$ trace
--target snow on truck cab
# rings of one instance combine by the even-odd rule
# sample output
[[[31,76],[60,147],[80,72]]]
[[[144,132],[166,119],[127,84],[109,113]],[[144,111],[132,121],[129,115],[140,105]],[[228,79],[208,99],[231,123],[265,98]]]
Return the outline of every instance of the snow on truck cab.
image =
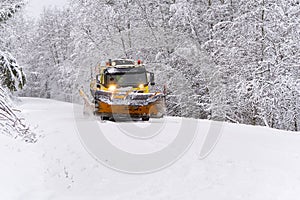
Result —
[[[151,93],[149,91],[149,85],[155,85],[153,73],[147,71],[144,64],[140,60],[136,61],[127,59],[110,60],[104,65],[100,65],[96,70],[96,77],[91,81],[90,88],[94,104],[93,113],[100,116],[102,120],[116,119],[120,118],[133,119],[141,119],[144,121],[148,121],[150,117],[157,118],[163,117],[165,113],[165,95],[159,92]],[[80,94],[85,100],[85,109],[88,105],[88,99],[81,89]]]

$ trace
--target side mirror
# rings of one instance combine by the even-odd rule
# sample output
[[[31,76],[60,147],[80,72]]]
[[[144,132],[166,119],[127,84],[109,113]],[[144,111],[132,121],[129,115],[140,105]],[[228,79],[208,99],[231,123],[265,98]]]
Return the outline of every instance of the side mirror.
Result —
[[[97,88],[101,88],[100,81],[100,75],[96,75],[96,86]]]
[[[153,86],[155,85],[154,75],[155,74],[151,72],[149,73],[150,75],[150,85]]]

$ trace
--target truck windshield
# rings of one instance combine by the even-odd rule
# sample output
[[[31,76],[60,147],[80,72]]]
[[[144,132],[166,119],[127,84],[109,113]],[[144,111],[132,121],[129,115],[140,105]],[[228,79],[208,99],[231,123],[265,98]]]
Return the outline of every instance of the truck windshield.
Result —
[[[107,79],[106,82],[108,85],[112,84],[116,84],[119,86],[123,87],[130,86],[135,87],[141,84],[147,84],[147,78],[146,73],[119,73],[115,74],[111,74],[107,75]]]

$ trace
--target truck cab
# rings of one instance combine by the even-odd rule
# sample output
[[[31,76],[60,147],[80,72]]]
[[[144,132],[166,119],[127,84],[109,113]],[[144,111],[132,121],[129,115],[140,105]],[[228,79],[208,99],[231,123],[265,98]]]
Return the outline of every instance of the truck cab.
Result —
[[[139,93],[149,93],[149,85],[155,85],[154,80],[154,74],[146,70],[144,65],[139,61],[135,62],[131,60],[116,60],[106,63],[106,66],[100,67],[100,73],[96,75],[96,79],[91,84],[91,89],[94,91],[101,90],[105,91],[116,92],[121,90],[124,91],[124,90],[133,91]]]

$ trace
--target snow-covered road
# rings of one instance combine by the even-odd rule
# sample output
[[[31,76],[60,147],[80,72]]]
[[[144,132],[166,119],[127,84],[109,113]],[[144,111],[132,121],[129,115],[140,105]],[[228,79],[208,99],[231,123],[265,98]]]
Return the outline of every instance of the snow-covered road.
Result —
[[[0,178],[0,199],[25,199],[37,200],[46,199],[118,199],[122,200],[175,199],[214,199],[218,200],[251,199],[273,199],[298,199],[300,194],[300,134],[270,129],[263,127],[256,127],[223,123],[222,137],[210,155],[204,160],[199,160],[199,154],[203,140],[209,129],[211,122],[204,120],[198,121],[197,138],[187,153],[174,164],[162,170],[149,174],[135,175],[117,172],[97,162],[85,148],[81,142],[74,117],[74,104],[42,99],[23,98],[19,106],[27,120],[39,135],[38,142],[34,144],[27,144],[0,134]],[[164,119],[151,120],[150,122],[120,123],[109,122],[99,123],[99,127],[110,142],[122,149],[129,152],[149,153],[163,148],[175,138],[175,132],[182,122],[181,118],[168,117]],[[138,140],[119,130],[131,130],[132,126],[144,128],[155,124],[160,124],[162,131],[160,135],[155,135],[149,140]]]

